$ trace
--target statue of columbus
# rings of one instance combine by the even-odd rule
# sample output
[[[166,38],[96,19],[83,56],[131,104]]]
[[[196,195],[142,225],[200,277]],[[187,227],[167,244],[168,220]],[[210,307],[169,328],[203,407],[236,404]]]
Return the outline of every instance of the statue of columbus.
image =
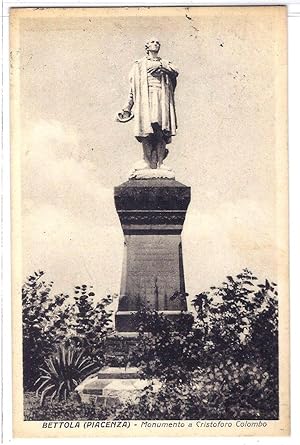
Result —
[[[130,83],[130,90],[128,99],[122,110],[117,116],[117,120],[121,122],[126,122],[134,117],[134,135],[138,141],[142,143],[145,168],[152,169],[163,168],[163,162],[168,153],[165,145],[170,143],[172,138],[176,133],[177,123],[174,98],[174,94],[178,72],[177,68],[169,61],[159,57],[160,43],[156,38],[152,38],[145,44],[146,56],[136,61],[131,69],[129,77]],[[132,112],[132,107],[134,110],[134,115]]]

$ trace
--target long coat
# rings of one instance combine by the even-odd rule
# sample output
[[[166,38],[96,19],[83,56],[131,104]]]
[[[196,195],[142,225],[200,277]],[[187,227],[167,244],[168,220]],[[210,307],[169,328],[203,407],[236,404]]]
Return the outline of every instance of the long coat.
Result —
[[[130,88],[129,104],[131,100],[131,107],[134,103],[134,134],[137,138],[142,137],[146,137],[153,132],[150,119],[147,73],[147,57],[143,57],[135,62],[129,74]],[[176,135],[177,123],[174,99],[174,92],[176,85],[176,78],[178,74],[178,70],[169,62],[162,59],[163,66],[167,68],[170,73],[171,74],[163,73],[161,77],[161,84],[162,88],[161,95],[162,121],[162,130],[172,136]]]

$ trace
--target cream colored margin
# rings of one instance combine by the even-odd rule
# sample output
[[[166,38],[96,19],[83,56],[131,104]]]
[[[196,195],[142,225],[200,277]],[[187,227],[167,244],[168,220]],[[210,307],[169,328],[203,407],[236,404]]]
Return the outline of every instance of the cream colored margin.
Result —
[[[269,12],[278,18],[278,54],[280,54],[280,62],[277,69],[277,96],[276,113],[277,117],[276,152],[277,190],[277,228],[280,257],[278,261],[279,322],[280,334],[279,344],[280,356],[280,421],[267,421],[267,427],[263,429],[254,427],[208,428],[196,427],[196,421],[186,422],[185,428],[141,428],[139,421],[131,422],[131,428],[106,428],[84,429],[82,421],[80,428],[66,429],[62,428],[50,429],[42,428],[43,422],[23,421],[22,353],[22,312],[21,297],[22,275],[22,251],[21,234],[22,228],[21,205],[21,157],[22,143],[20,132],[20,120],[19,99],[20,95],[19,56],[20,52],[19,39],[20,20],[32,17],[82,17],[91,15],[108,17],[112,15],[125,16],[160,16],[181,15],[187,13],[186,8],[180,7],[128,8],[81,8],[10,9],[11,84],[11,152],[12,180],[11,188],[12,198],[12,266],[13,360],[13,437],[50,437],[90,437],[119,436],[124,437],[137,436],[237,436],[288,435],[290,431],[289,384],[289,293],[288,280],[289,276],[288,261],[288,167],[287,144],[287,7],[220,7],[219,14],[236,14],[258,14]],[[215,13],[215,8],[193,7],[188,12],[194,15]]]

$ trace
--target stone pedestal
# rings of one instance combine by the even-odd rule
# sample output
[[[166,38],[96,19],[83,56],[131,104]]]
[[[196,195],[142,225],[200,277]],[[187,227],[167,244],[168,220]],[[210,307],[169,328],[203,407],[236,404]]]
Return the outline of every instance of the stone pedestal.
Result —
[[[132,179],[115,188],[114,192],[115,204],[124,234],[124,255],[119,303],[116,315],[116,332],[134,332],[136,328],[133,315],[143,304],[172,317],[178,316],[182,310],[187,310],[186,299],[179,296],[185,293],[181,235],[186,213],[190,200],[190,188],[172,179],[154,179],[140,180]]]

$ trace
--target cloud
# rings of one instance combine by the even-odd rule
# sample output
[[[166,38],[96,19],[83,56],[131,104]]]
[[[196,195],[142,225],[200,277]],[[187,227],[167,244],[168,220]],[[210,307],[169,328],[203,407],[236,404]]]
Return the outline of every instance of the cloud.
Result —
[[[22,190],[25,203],[24,212],[28,211],[32,206],[48,204],[61,208],[68,209],[76,215],[81,214],[84,218],[105,221],[111,225],[111,219],[113,200],[113,191],[100,183],[95,165],[85,157],[84,152],[78,141],[78,136],[75,129],[65,125],[55,120],[50,121],[40,120],[38,122],[29,124],[25,131],[25,146],[23,151],[22,176]]]
[[[50,121],[41,120],[27,126],[22,166],[23,258],[24,276],[38,269],[43,269],[51,280],[57,285],[57,291],[71,291],[76,284],[88,283],[96,286],[100,294],[105,295],[109,292],[118,291],[120,280],[122,258],[123,238],[119,221],[114,207],[113,190],[103,186],[97,177],[97,170],[91,161],[85,158],[78,142],[77,132],[71,127],[54,120]]]
[[[44,270],[47,274],[47,279],[55,281],[55,292],[71,292],[75,285],[85,284],[94,285],[98,295],[104,296],[108,293],[118,292],[121,274],[123,238],[121,228],[117,222],[111,226],[100,226],[84,218],[76,217],[67,209],[57,208],[53,205],[43,204],[25,215],[23,219],[23,272],[25,276],[37,269]]]
[[[240,200],[223,202],[205,214],[192,207],[188,211],[183,234],[183,242],[185,273],[188,291],[193,295],[221,282],[227,275],[236,274],[246,267],[263,278],[267,277],[276,280],[277,260],[278,249],[276,237],[276,222],[268,205],[262,201],[251,199],[238,199]]]

